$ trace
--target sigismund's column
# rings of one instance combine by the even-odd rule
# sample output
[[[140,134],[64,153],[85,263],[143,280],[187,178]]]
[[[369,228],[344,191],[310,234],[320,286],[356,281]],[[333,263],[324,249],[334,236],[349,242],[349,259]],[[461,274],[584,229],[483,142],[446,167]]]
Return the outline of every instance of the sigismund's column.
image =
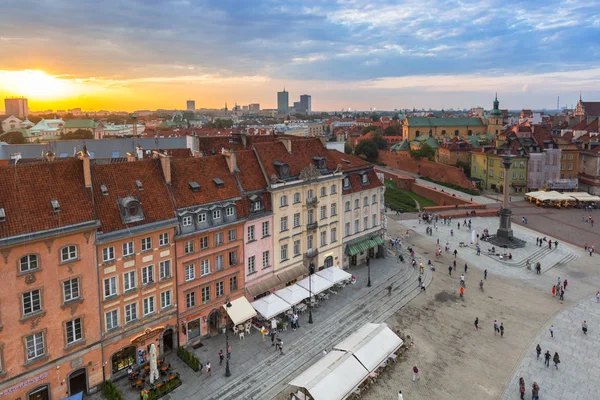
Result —
[[[509,148],[507,145],[507,152],[502,157],[502,164],[504,168],[503,197],[502,208],[499,215],[500,217],[500,225],[497,231],[497,236],[506,239],[511,240],[513,237],[513,232],[511,226],[511,222],[512,212],[509,207],[509,171],[512,163],[513,155],[508,154]]]

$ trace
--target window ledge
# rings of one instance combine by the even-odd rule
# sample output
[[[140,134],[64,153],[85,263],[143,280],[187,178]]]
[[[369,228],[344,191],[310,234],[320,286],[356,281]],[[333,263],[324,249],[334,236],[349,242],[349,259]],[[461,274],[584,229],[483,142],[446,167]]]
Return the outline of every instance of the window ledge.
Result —
[[[77,257],[79,258],[70,259],[70,260],[62,261],[58,264],[60,265],[64,265],[74,263],[82,260],[80,259],[82,258]]]
[[[135,258],[135,253],[131,253],[133,254],[123,255],[122,260],[130,259],[131,258]]]
[[[87,339],[83,338],[81,339],[66,345],[63,350],[66,351],[68,351],[72,349],[86,344],[87,343]]]
[[[162,282],[170,280],[174,277],[171,276],[168,276],[160,278],[159,282]]]
[[[73,305],[82,303],[84,299],[81,297],[74,299],[64,302],[61,306],[62,309],[64,309]]]
[[[120,294],[113,294],[115,295],[111,295],[104,298],[103,302],[106,302],[114,300],[118,298],[119,296],[120,298]]]
[[[142,318],[146,319],[147,318],[154,317],[152,316],[156,315],[156,311],[154,311],[147,314],[144,314]]]
[[[122,327],[121,325],[118,325],[108,330],[105,330],[104,333],[105,336],[110,335],[119,331]]]
[[[19,271],[16,276],[18,277],[36,273],[41,271],[43,269],[39,267],[38,268],[32,269],[25,271]]]
[[[19,320],[20,323],[22,324],[29,320],[36,318],[40,318],[46,315],[46,311],[45,310],[41,310],[33,313],[22,316]]]
[[[163,308],[161,308],[161,312],[164,312],[169,311],[173,309],[174,309],[174,308],[173,304],[170,305]]]
[[[263,240],[265,238],[271,237],[271,235],[269,234],[265,235],[262,236]]]
[[[26,361],[23,365],[24,368],[28,368],[40,362],[40,361],[44,361],[50,358],[50,355],[46,353],[47,354],[42,355],[30,360]]]
[[[153,286],[157,283],[152,281],[142,285],[142,289],[145,289]]]
[[[270,268],[273,266],[269,265],[267,266],[266,266],[262,268],[263,270],[266,269]]]
[[[137,319],[134,319],[125,323],[126,328],[128,326],[129,326],[133,325],[138,322],[140,321],[136,318]]]
[[[161,248],[170,247],[170,243],[166,243],[168,244],[159,245],[159,249]]]
[[[102,264],[103,267],[105,267],[116,263],[116,259],[112,259],[112,260],[103,261]]]
[[[122,295],[128,295],[132,293],[134,293],[138,291],[138,287],[134,287],[132,288],[128,289],[122,293],[124,294]]]
[[[142,250],[140,253],[140,255],[146,253],[152,252],[153,251],[152,247],[151,249]]]
[[[253,275],[257,273],[257,271],[252,271],[254,272],[250,272],[249,271],[248,276]]]
[[[254,242],[256,242],[256,239],[250,239],[252,240],[248,240],[246,243],[248,244]]]

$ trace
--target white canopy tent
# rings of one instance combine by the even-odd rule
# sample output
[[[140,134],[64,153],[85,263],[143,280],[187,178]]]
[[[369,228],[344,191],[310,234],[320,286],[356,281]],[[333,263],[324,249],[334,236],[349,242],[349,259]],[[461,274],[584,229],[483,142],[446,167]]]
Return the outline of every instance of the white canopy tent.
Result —
[[[282,299],[291,305],[295,305],[308,298],[309,296],[309,291],[298,285],[295,284],[290,286],[286,287],[275,292],[274,294]]]
[[[600,197],[593,195],[590,194],[586,192],[569,192],[568,195],[575,199],[579,201],[587,202],[591,202],[600,201]]]
[[[367,323],[339,344],[334,346],[334,349],[339,350],[346,351],[353,354],[369,372],[375,371],[388,357],[399,349],[403,345],[403,341],[385,324],[379,324]]]
[[[269,319],[281,313],[287,311],[292,306],[281,298],[273,294],[271,294],[251,303],[252,307],[265,318]]]
[[[316,274],[322,277],[335,284],[342,281],[346,280],[351,279],[352,275],[346,272],[339,268],[334,267],[330,267],[323,270],[317,272]]]
[[[300,286],[309,291],[309,279],[311,279],[310,291],[311,291],[313,295],[320,293],[328,289],[333,286],[333,282],[326,279],[317,274],[314,274],[296,283]]]
[[[350,353],[342,351],[333,350],[304,372],[290,382],[290,385],[305,389],[316,400],[341,400],[347,398],[361,383],[368,375],[369,373],[361,363]]]
[[[257,315],[256,311],[245,297],[241,297],[230,302],[231,307],[227,307],[224,304],[223,306],[234,324],[238,325],[243,323]]]

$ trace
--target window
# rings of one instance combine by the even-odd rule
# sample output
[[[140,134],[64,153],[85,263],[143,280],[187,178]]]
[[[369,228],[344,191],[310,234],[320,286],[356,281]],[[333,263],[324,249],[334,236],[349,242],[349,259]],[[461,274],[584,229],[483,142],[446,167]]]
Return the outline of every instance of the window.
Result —
[[[262,224],[262,236],[265,237],[269,236],[269,223],[268,221],[264,221]]]
[[[338,185],[335,184],[331,185],[330,190],[331,194],[336,194],[337,192],[337,186]]]
[[[283,217],[282,216],[280,223],[280,230],[282,231],[286,231],[288,228],[287,222],[288,222],[287,216]]]
[[[350,186],[349,177],[348,179],[347,177],[343,179],[343,187],[347,188],[348,187]]]
[[[182,219],[182,225],[185,227],[191,226],[192,224],[192,216],[184,216]]]
[[[104,263],[112,261],[115,259],[115,250],[113,246],[108,246],[110,247],[103,248],[102,252],[103,256],[103,261]]]
[[[117,277],[115,276],[116,277],[112,277],[105,279],[104,280],[104,297],[106,298],[117,295]]]
[[[524,172],[520,172],[519,177],[520,179],[524,179]]]
[[[332,228],[331,231],[331,243],[336,242],[337,240],[337,230],[336,228]]]
[[[142,252],[152,250],[152,238],[150,237],[146,237],[148,238],[142,238],[141,243],[141,250]]]
[[[221,210],[213,210],[212,216],[213,220],[216,220],[221,218]]]
[[[345,236],[350,236],[351,234],[350,224],[351,223],[347,222],[345,224]]]
[[[67,302],[78,299],[80,295],[79,284],[79,278],[75,278],[70,280],[63,282],[63,292],[64,302]]]
[[[118,312],[117,310],[113,310],[106,313],[105,314],[105,321],[106,331],[109,331],[117,327],[118,327]]]
[[[170,233],[167,232],[159,234],[159,246],[165,246],[169,244],[170,243],[169,238],[169,234]]]
[[[300,240],[296,240],[295,242],[294,240],[293,246],[294,256],[296,256],[300,255],[300,248],[301,242]]]
[[[137,318],[137,303],[132,303],[125,306],[125,323],[128,323],[136,320]]]
[[[266,268],[268,268],[270,265],[270,256],[269,251],[264,251],[262,254],[263,265],[263,269]]]
[[[573,154],[569,154],[568,156],[568,160],[573,160]]]
[[[327,218],[327,207],[325,206],[321,206],[320,211],[320,218],[323,219]]]
[[[123,253],[123,257],[126,257],[134,255],[135,251],[134,250],[134,242],[132,241],[124,243],[123,243],[122,247]]]
[[[205,213],[199,213],[197,219],[198,219],[198,223],[205,223],[207,220],[207,214]]]
[[[490,170],[489,172],[489,176],[492,177],[494,176],[493,171],[494,170]]]
[[[568,165],[568,170],[573,170],[573,165],[574,164],[570,163]]]
[[[361,181],[363,184],[367,184],[369,182],[368,179],[368,175],[366,173],[361,175]]]
[[[215,234],[215,246],[218,246],[223,244],[224,242],[223,237],[223,233],[221,232]]]
[[[235,241],[237,238],[237,231],[234,229],[230,229],[228,233],[228,239],[231,243],[231,241]]]
[[[82,326],[81,317],[71,321],[66,322],[66,332],[67,344],[71,344],[80,340],[83,338],[82,333]]]
[[[351,206],[350,201],[346,201],[345,204],[345,211],[349,211],[351,210]]]
[[[224,266],[224,259],[223,255],[217,255],[215,258],[215,267],[216,271],[220,271],[223,270]]]
[[[195,292],[191,292],[186,294],[186,306],[188,309],[194,307],[196,303],[195,294]]]
[[[226,216],[229,217],[234,216],[235,211],[234,207],[231,206],[226,208]]]
[[[161,292],[160,296],[161,304],[161,309],[169,308],[172,304],[172,291],[168,290],[170,291]]]
[[[71,261],[77,259],[77,247],[74,245],[68,245],[70,246],[66,246],[61,249],[61,262],[66,262]]]
[[[222,281],[218,282],[217,282],[215,286],[216,286],[216,297],[222,297],[224,294],[224,282]]]
[[[210,301],[210,287],[206,287],[202,288],[202,303],[204,304]]]
[[[37,269],[38,267],[38,257],[39,256],[31,254],[33,255],[28,255],[21,258],[20,261],[20,272],[26,272]]]
[[[355,220],[354,223],[354,233],[358,233],[359,231],[359,220]]]
[[[204,276],[210,273],[210,260],[206,259],[201,261],[201,275]]]
[[[185,281],[190,281],[194,279],[195,279],[195,264],[190,264],[185,266]]]
[[[146,315],[151,314],[155,312],[155,298],[156,297],[153,296],[146,298],[143,299],[143,314]]]
[[[314,195],[312,194],[314,193],[312,189],[309,189],[307,194],[307,198],[308,200],[313,199]]]
[[[377,222],[377,216],[378,215],[374,214],[372,216],[372,227],[374,227],[378,225]]]
[[[29,361],[42,356],[45,354],[44,332],[40,332],[26,337],[27,359]]]
[[[123,276],[123,286],[124,292],[131,290],[136,288],[136,271],[132,271],[125,273]]]
[[[322,188],[321,186],[320,193],[320,194],[322,197],[327,195],[326,189],[327,188],[323,186]]]
[[[195,251],[194,246],[194,241],[192,240],[188,240],[190,241],[185,242],[184,249],[184,253],[186,254],[190,254],[194,252]]]
[[[513,171],[513,179],[516,179],[517,177],[517,172],[515,171]]]
[[[22,295],[23,309],[23,314],[28,315],[42,310],[41,302],[41,290],[33,290]]]
[[[252,203],[252,210],[255,211],[260,211],[262,207],[260,201],[257,201]]]
[[[142,268],[142,285],[146,285],[154,283],[153,265],[149,266],[147,266]]]
[[[366,195],[363,199],[363,206],[367,206],[369,205],[368,198]]]
[[[331,216],[336,216],[337,214],[337,205],[338,204],[334,203],[330,205],[331,212]]]
[[[377,196],[378,195],[374,194],[372,196],[372,204],[376,204],[377,202]]]
[[[282,195],[280,198],[280,206],[283,207],[288,205],[287,202],[287,197],[286,195]]]
[[[500,171],[500,177],[501,179],[504,178],[504,171]]]
[[[360,207],[360,203],[359,199],[355,199],[354,204],[354,208],[357,209]]]
[[[492,159],[490,159],[489,164],[490,168],[492,166],[494,166],[494,160]]]
[[[308,220],[308,224],[312,224],[314,221],[314,212],[311,208],[311,210],[308,210],[307,218]]]
[[[293,196],[293,200],[294,204],[299,203],[300,201],[300,194],[299,192],[295,192]]]
[[[252,256],[248,258],[248,274],[251,274],[255,272],[255,256]]]
[[[300,213],[295,213],[293,217],[293,227],[295,228],[300,226]]]
[[[171,276],[171,260],[164,260],[166,261],[161,261],[159,265],[159,273],[160,279],[164,279],[172,277]]]
[[[368,228],[368,217],[365,216],[363,219],[363,230],[367,230]]]
[[[229,253],[229,265],[236,265],[237,263],[237,253],[236,251],[232,251],[230,252]]]
[[[288,258],[288,248],[287,244],[283,245],[282,245],[280,249],[280,257],[281,261],[286,261]]]
[[[230,292],[233,292],[237,290],[238,286],[238,281],[237,276],[232,276],[234,277],[230,277]]]
[[[520,161],[520,168],[524,168],[524,161]]]
[[[247,241],[250,242],[255,240],[255,228],[253,224],[252,226],[248,226],[247,233],[248,233],[247,236],[248,237]]]
[[[209,247],[209,243],[207,235],[206,237],[204,237],[200,238],[200,248],[203,249],[207,249]]]
[[[322,231],[320,234],[320,244],[321,246],[325,246],[327,244],[326,239],[327,233],[326,231]]]

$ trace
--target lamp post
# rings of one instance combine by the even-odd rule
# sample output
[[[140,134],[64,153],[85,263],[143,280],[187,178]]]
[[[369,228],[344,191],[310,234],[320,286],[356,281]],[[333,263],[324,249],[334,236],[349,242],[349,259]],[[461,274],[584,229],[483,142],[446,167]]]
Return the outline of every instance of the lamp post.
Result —
[[[313,324],[312,308],[312,276],[315,272],[315,268],[314,263],[311,262],[309,265],[309,318],[308,322],[309,324]]]
[[[371,273],[370,264],[370,258],[367,254],[367,259],[366,259],[368,270],[368,280],[367,287],[371,287],[371,276],[370,271]]]
[[[227,316],[226,318],[226,324],[225,328],[226,334],[226,356],[227,354],[226,361],[226,365],[225,376],[230,378],[231,374],[229,363],[230,354],[229,352],[228,331],[227,320]],[[227,297],[226,300],[226,304],[225,304],[227,313],[228,315],[228,309],[233,306],[230,302],[229,297]]]

